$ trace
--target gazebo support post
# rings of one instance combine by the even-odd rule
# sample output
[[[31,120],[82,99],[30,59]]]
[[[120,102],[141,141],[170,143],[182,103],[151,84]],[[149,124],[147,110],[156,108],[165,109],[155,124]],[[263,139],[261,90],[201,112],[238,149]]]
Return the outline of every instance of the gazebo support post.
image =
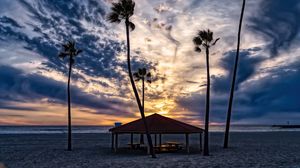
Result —
[[[110,134],[112,135],[111,138],[111,148],[113,151],[114,147],[114,133]]]
[[[141,134],[140,135],[140,144],[144,144],[144,137],[143,133]]]
[[[189,146],[189,134],[185,134],[186,136],[186,147],[187,153],[190,153]]]
[[[199,142],[200,147],[200,151],[202,151],[202,133],[200,133]]]
[[[130,143],[131,147],[132,149],[133,147],[133,133],[131,133]]]
[[[150,149],[148,141],[147,143],[147,153],[149,156],[150,153]],[[152,139],[151,133],[150,135],[151,139]]]
[[[160,133],[159,135],[159,145],[161,148],[162,141],[162,137]]]
[[[116,132],[115,137],[115,142],[114,151],[117,152],[118,144],[118,134]]]
[[[155,146],[157,146],[157,134],[155,134]]]

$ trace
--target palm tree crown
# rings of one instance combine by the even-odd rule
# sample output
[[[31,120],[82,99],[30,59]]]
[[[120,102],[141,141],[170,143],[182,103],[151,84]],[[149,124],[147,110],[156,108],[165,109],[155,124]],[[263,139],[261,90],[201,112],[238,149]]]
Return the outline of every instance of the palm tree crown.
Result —
[[[204,48],[208,48],[216,44],[216,42],[221,38],[217,38],[215,41],[213,38],[213,31],[212,33],[209,29],[207,30],[201,30],[198,32],[196,37],[194,37],[193,41],[195,45],[195,51],[197,52],[201,52],[201,46],[206,47]]]
[[[72,65],[73,64],[74,64],[75,61],[73,57],[77,56],[78,54],[82,52],[82,50],[80,49],[76,49],[75,42],[73,41],[68,41],[67,43],[62,45],[63,47],[63,51],[60,52],[58,56],[62,59],[64,59],[64,58],[69,56],[71,60],[70,59]]]
[[[146,68],[139,68],[137,72],[133,73],[134,78],[135,76],[135,81],[145,80],[149,83],[151,83],[151,73],[149,72],[147,72]]]
[[[112,7],[111,8],[112,12],[108,15],[107,20],[108,21],[112,23],[119,23],[123,20],[127,21],[126,22],[126,24],[128,24],[132,31],[133,30],[135,29],[135,25],[131,22],[130,23],[129,19],[134,13],[135,2],[131,0],[118,0],[120,1],[116,3],[112,3]]]

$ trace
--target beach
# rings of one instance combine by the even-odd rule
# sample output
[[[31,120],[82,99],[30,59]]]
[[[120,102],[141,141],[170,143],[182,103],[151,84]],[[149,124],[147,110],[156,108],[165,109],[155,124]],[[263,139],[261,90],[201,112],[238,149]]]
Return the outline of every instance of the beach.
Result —
[[[138,168],[143,167],[198,167],[209,167],[213,168],[222,167],[231,167],[235,168],[242,167],[264,167],[277,168],[281,167],[292,168],[300,168],[300,132],[282,132],[235,132],[231,134],[230,149],[223,149],[222,146],[223,133],[211,133],[210,140],[210,156],[202,156],[199,152],[198,136],[192,136],[190,141],[191,153],[187,154],[184,150],[174,153],[167,153],[157,154],[158,158],[153,159],[146,155],[146,151],[124,149],[129,141],[129,135],[120,135],[120,145],[121,149],[115,154],[111,149],[111,137],[109,133],[87,134],[73,134],[73,151],[66,151],[66,134],[4,134],[0,135],[0,162],[4,163],[7,168],[58,168],[62,167],[69,168],[94,168],[103,167],[107,168],[112,167],[134,167]],[[173,136],[164,136],[163,141],[169,140],[184,141],[184,135],[177,135]],[[134,140],[138,140],[138,136],[136,136]]]

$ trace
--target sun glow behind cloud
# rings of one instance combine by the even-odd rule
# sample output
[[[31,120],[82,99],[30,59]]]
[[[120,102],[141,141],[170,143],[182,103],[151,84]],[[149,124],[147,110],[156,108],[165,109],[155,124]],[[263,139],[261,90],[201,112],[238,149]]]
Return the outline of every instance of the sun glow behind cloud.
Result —
[[[5,0],[6,5],[10,10],[1,9],[2,14],[15,20],[20,26],[9,33],[9,23],[2,18],[1,26],[7,30],[1,32],[1,37],[0,64],[23,70],[23,75],[39,75],[45,77],[49,80],[59,82],[61,88],[65,88],[66,77],[66,63],[57,59],[54,50],[59,49],[60,44],[73,34],[72,38],[80,42],[79,47],[85,49],[84,53],[76,59],[76,63],[73,72],[72,85],[76,92],[80,92],[79,96],[91,96],[94,100],[82,100],[81,104],[74,97],[74,124],[110,125],[117,121],[126,122],[140,117],[127,75],[125,35],[124,23],[117,25],[108,23],[104,20],[105,14],[109,9],[111,1],[84,1],[73,1],[64,7],[65,2],[61,2],[54,7],[46,2],[39,2],[27,0],[10,2]],[[231,68],[225,63],[232,61],[228,57],[235,52],[237,28],[241,5],[239,1],[197,0],[188,1],[178,0],[138,0],[136,4],[136,10],[132,20],[136,26],[136,30],[131,33],[131,51],[134,71],[142,66],[152,67],[151,71],[158,79],[150,85],[146,85],[146,114],[158,113],[194,124],[201,124],[204,111],[204,100],[206,84],[205,61],[204,53],[195,53],[192,40],[197,30],[210,28],[214,33],[214,38],[221,37],[217,45],[211,48],[210,63],[211,68],[213,103],[212,119],[214,123],[223,122],[227,100],[227,87]],[[248,0],[246,9],[241,49],[245,52],[242,59],[250,64],[241,68],[241,72],[245,67],[246,76],[239,85],[237,95],[248,92],[255,83],[278,76],[278,71],[283,68],[287,71],[296,72],[298,68],[288,67],[299,60],[299,54],[298,44],[294,44],[287,50],[280,50],[277,57],[271,58],[268,46],[271,42],[267,40],[260,34],[256,33],[250,28],[254,23],[250,22],[250,18],[259,15],[261,0]],[[41,97],[56,103],[48,104],[44,101],[21,103],[12,101],[10,105],[22,108],[30,107],[39,111],[33,112],[29,110],[1,110],[0,115],[5,117],[0,122],[6,124],[8,119],[12,119],[8,124],[64,124],[66,111],[61,94],[58,102],[56,95],[49,98],[43,91]],[[249,115],[252,105],[247,103],[247,107],[240,107],[241,103],[237,103],[240,111]],[[251,99],[243,94],[241,100],[251,102]],[[103,101],[108,107],[93,106]],[[71,7],[81,7],[82,11],[73,11]],[[39,19],[30,17],[37,14],[42,14]],[[17,8],[19,12],[10,12]],[[137,83],[139,90],[142,84]],[[42,121],[43,117],[48,119]]]

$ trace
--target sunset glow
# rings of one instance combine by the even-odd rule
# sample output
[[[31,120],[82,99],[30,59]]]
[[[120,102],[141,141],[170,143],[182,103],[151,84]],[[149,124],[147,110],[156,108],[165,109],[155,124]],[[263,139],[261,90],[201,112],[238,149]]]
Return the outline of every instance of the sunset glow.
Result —
[[[116,122],[125,123],[140,118],[140,114],[129,81],[126,59],[125,28],[123,21],[120,25],[108,23],[105,18],[110,9],[111,1],[96,1],[96,5],[86,1],[78,1],[67,4],[68,8],[63,7],[66,2],[62,1],[56,6],[49,5],[44,1],[18,1],[2,0],[1,4],[0,31],[0,81],[1,85],[0,120],[0,125],[65,125],[67,116],[66,92],[67,72],[67,61],[58,60],[57,55],[60,50],[60,45],[70,38],[78,41],[78,47],[84,51],[76,60],[72,73],[72,121],[74,125],[112,125]],[[195,52],[192,40],[199,29],[212,29],[215,38],[220,37],[218,44],[210,49],[210,64],[212,84],[211,121],[215,124],[224,124],[228,100],[229,86],[236,45],[236,39],[240,9],[240,4],[236,1],[217,1],[213,0],[191,1],[176,0],[172,1],[154,0],[140,0],[136,2],[135,13],[131,20],[136,25],[136,29],[130,33],[133,70],[146,66],[154,76],[154,83],[146,84],[145,97],[145,115],[156,113],[197,125],[202,124],[205,110],[205,96],[206,82],[205,59],[204,52],[199,53]],[[241,56],[236,101],[234,105],[233,123],[240,124],[246,123],[261,124],[278,122],[295,121],[300,118],[299,105],[295,98],[296,87],[299,83],[299,52],[299,25],[295,25],[299,20],[289,22],[271,20],[281,13],[290,13],[294,16],[293,11],[279,10],[275,13],[262,11],[260,5],[264,0],[249,0],[245,14],[241,51]],[[285,31],[272,26],[273,22],[289,29],[291,33],[295,32],[293,38]],[[71,9],[75,6],[81,6],[83,10],[78,12]],[[141,82],[136,82],[138,89],[141,96]],[[276,92],[271,93],[268,87],[272,87]],[[286,89],[286,93],[279,91]]]

